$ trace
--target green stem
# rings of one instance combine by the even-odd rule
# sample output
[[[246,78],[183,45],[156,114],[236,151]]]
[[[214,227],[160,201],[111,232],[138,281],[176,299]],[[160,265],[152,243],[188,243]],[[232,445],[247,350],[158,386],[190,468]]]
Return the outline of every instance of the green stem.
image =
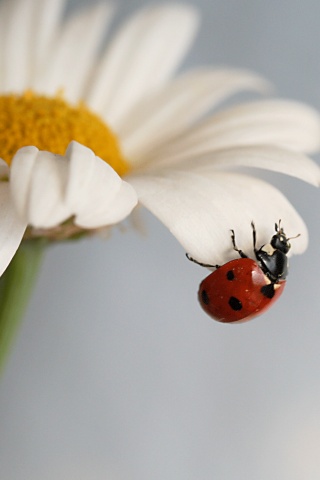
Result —
[[[22,243],[6,271],[0,279],[0,374],[3,369],[12,343],[21,321],[28,303],[29,298],[32,292],[39,268],[45,244],[43,241],[27,241]]]

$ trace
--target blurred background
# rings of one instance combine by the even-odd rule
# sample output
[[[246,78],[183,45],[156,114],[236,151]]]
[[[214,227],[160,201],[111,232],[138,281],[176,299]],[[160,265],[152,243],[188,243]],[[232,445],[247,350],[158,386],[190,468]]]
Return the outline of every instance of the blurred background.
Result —
[[[200,310],[196,295],[199,283],[207,272],[186,260],[183,249],[162,225],[145,211],[141,214],[148,235],[141,236],[130,228],[125,232],[115,229],[108,240],[92,239],[53,247],[47,253],[35,292],[0,387],[0,478],[8,480],[320,480],[320,443],[319,268],[319,191],[291,178],[269,174],[269,179],[287,195],[305,219],[310,231],[310,247],[305,255],[293,257],[285,294],[269,313],[247,324],[229,326],[212,321]],[[202,28],[183,68],[204,64],[226,65],[251,69],[269,78],[275,85],[280,96],[308,102],[320,109],[320,3],[316,0],[268,0],[199,0],[194,2],[202,12]],[[117,0],[118,7],[115,25],[135,9],[151,2],[140,0]],[[69,12],[86,1],[69,2]]]

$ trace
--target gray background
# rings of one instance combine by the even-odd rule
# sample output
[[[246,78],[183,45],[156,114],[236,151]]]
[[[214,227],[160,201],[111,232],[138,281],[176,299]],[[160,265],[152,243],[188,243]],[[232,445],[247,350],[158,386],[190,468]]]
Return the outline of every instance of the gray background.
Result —
[[[268,480],[320,480],[319,288],[319,191],[294,180],[269,175],[295,204],[309,226],[311,239],[306,255],[293,258],[285,295],[267,315],[248,324],[229,326],[213,322],[200,310],[196,298],[197,286],[206,272],[186,261],[183,250],[165,228],[147,213],[142,214],[149,235],[142,237],[130,229],[125,233],[115,230],[108,241],[94,239],[52,248],[46,256],[38,284],[1,385],[0,406],[1,431],[0,450],[1,479],[8,480]],[[279,95],[308,102],[320,108],[320,4],[318,0],[290,1],[201,0],[197,2],[203,14],[203,27],[184,67],[209,63],[248,67],[266,76],[277,85]],[[127,2],[118,0],[120,18],[146,2],[138,0]]]

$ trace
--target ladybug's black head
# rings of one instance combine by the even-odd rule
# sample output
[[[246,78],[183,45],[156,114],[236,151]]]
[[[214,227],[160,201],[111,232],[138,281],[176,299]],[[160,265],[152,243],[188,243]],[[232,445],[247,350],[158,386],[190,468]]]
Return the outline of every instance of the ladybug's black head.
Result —
[[[279,224],[275,224],[275,229],[277,233],[272,237],[271,242],[270,242],[273,248],[279,250],[284,253],[287,254],[291,247],[289,240],[297,237],[293,237],[287,238],[285,233],[284,232],[283,228],[279,227],[281,222],[279,219]]]

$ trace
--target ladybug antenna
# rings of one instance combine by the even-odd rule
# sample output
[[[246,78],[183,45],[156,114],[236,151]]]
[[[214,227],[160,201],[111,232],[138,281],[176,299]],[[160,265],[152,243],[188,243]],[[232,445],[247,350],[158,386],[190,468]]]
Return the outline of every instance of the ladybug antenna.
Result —
[[[283,228],[281,228],[281,220],[280,218],[278,223],[279,224],[275,223],[275,231],[278,233],[283,232]]]
[[[280,234],[284,234],[284,231],[282,227],[281,229],[281,220],[280,218],[278,223],[279,224],[275,223],[275,228],[276,232]],[[286,238],[288,239],[287,240],[287,241],[298,238],[301,234],[300,233],[295,236]]]
[[[288,241],[294,239],[295,239],[301,236],[300,232],[299,234],[295,235],[297,236],[287,238]]]

